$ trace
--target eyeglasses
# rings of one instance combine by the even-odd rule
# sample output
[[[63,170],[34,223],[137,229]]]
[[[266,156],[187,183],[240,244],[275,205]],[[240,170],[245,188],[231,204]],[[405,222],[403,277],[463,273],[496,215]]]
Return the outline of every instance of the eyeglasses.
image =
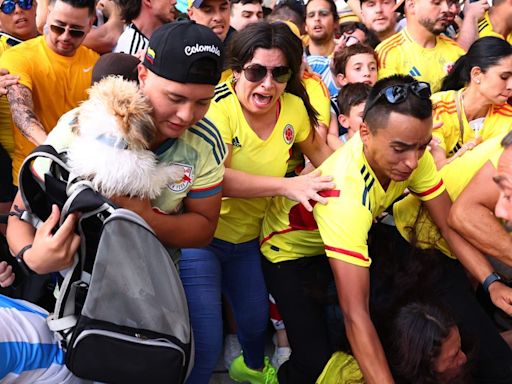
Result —
[[[84,30],[74,29],[67,26],[66,27],[52,24],[50,27],[51,31],[59,35],[63,34],[67,29],[71,37],[76,38],[80,38],[84,36],[85,35],[85,31]]]
[[[331,11],[327,9],[318,9],[320,10],[308,12],[306,16],[308,18],[314,18],[317,13],[320,17],[326,17],[330,15],[331,15]]]
[[[279,83],[287,83],[290,79],[292,75],[292,71],[289,67],[285,66],[271,67],[266,67],[262,65],[258,64],[252,64],[242,69],[244,72],[246,79],[251,82],[258,82],[263,80],[269,72],[274,80]]]
[[[17,3],[21,9],[25,10],[29,10],[32,8],[33,4],[33,0],[5,0],[1,3],[0,7],[1,11],[5,14],[8,15],[13,13]]]
[[[384,96],[389,104],[399,104],[405,101],[409,93],[409,91],[421,99],[430,99],[431,93],[429,83],[415,81],[411,83],[392,85],[381,90],[373,100],[367,102],[365,108],[363,116],[363,120],[365,120],[368,112],[371,108],[375,106],[378,101]]]

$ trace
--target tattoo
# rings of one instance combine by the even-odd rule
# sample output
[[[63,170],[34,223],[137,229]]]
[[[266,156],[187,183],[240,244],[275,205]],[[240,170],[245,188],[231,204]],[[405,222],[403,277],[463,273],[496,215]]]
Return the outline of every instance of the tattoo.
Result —
[[[34,134],[38,131],[42,131],[43,134],[46,135],[44,128],[38,119],[34,112],[34,108],[31,90],[26,86],[19,84],[15,84],[8,88],[7,96],[11,111],[13,122],[25,137],[35,143]]]

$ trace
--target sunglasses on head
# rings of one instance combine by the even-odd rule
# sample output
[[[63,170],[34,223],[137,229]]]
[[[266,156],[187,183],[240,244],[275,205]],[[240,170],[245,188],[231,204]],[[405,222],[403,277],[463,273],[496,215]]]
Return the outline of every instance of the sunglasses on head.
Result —
[[[12,14],[15,9],[17,3],[21,9],[25,10],[29,10],[32,8],[33,4],[33,0],[5,0],[1,3],[0,7],[1,11],[5,14]]]
[[[363,116],[363,120],[365,120],[368,112],[371,108],[375,106],[378,101],[384,96],[389,104],[399,104],[405,101],[410,91],[412,93],[421,99],[430,99],[431,93],[429,83],[415,81],[411,83],[393,85],[386,87],[379,92],[374,99],[367,102],[366,105]]]
[[[50,27],[51,31],[59,35],[63,34],[67,29],[71,37],[76,38],[80,38],[84,36],[86,31],[77,29],[57,25],[54,24],[50,25]]]
[[[271,67],[266,67],[262,65],[258,64],[252,64],[242,69],[244,72],[246,79],[251,82],[258,82],[263,80],[269,72],[274,80],[279,83],[287,83],[290,79],[292,75],[292,71],[289,67],[285,66]]]

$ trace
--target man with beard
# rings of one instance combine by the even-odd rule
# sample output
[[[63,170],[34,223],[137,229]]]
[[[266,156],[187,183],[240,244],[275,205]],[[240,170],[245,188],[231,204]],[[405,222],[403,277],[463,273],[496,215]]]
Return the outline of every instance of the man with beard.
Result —
[[[397,23],[395,9],[397,3],[393,0],[361,0],[361,14],[362,20],[366,27],[376,33],[380,41],[382,41],[394,35],[396,32]]]
[[[464,54],[464,50],[455,42],[442,34],[448,26],[449,21],[447,17],[449,12],[449,6],[447,0],[436,1],[426,0],[406,0],[406,9],[407,27],[395,35],[387,39],[377,46],[376,51],[378,57],[379,73],[379,79],[395,74],[409,74],[419,80],[429,82],[433,93],[440,90],[442,78],[449,72],[457,58]]]

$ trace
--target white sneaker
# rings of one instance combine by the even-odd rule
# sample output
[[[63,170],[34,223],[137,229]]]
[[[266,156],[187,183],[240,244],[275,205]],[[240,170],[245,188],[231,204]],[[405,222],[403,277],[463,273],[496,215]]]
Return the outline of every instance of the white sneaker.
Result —
[[[280,365],[287,361],[290,357],[291,353],[291,348],[287,347],[279,347],[275,346],[275,351],[272,357],[271,362],[275,369],[279,369]]]
[[[242,353],[242,349],[237,337],[238,336],[233,334],[229,334],[225,337],[224,344],[224,361],[226,369],[229,369],[234,359]]]

